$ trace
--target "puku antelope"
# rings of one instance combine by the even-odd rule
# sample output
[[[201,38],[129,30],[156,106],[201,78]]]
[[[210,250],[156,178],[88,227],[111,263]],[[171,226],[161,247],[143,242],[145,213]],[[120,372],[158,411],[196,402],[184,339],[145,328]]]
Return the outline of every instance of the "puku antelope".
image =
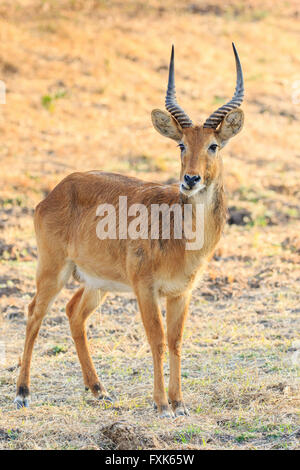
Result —
[[[232,136],[240,132],[243,126],[243,112],[239,107],[243,101],[244,91],[242,69],[236,48],[233,43],[237,75],[235,92],[231,100],[211,114],[203,125],[194,125],[188,116],[176,102],[174,74],[174,46],[172,50],[165,104],[167,112],[156,109],[152,111],[153,126],[161,134],[177,142],[181,152],[180,184],[170,185],[156,184],[117,174],[94,171],[71,174],[61,181],[45,199],[36,207],[34,219],[38,250],[37,291],[29,309],[23,358],[17,385],[17,396],[15,401],[18,407],[29,406],[30,367],[33,348],[43,318],[72,273],[83,285],[67,304],[66,311],[82,370],[85,385],[96,398],[111,401],[104,386],[99,380],[89,352],[85,325],[88,318],[104,299],[107,292],[132,290],[136,295],[143,323],[153,356],[154,374],[154,402],[161,418],[188,414],[181,392],[181,349],[184,324],[187,314],[192,288],[219,241],[226,217],[222,162],[219,152]],[[153,204],[191,204],[193,208],[200,204],[204,205],[204,239],[201,248],[194,250],[186,250],[187,238],[175,239],[174,235],[167,239],[131,239],[127,238],[99,239],[96,233],[97,218],[96,213],[99,204],[112,204],[118,213],[119,196],[127,196],[128,205],[142,204],[149,208]],[[169,350],[170,370],[168,397],[165,389],[163,371],[163,359],[166,348],[166,340],[159,303],[160,297],[166,297],[167,342]]]

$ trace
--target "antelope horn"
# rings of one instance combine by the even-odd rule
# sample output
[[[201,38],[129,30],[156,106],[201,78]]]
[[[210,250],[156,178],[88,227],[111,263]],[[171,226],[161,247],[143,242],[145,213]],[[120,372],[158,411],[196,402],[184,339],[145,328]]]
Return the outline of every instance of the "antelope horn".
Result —
[[[169,71],[168,85],[165,102],[165,106],[167,110],[178,122],[182,128],[192,127],[193,123],[188,116],[181,107],[177,104],[176,97],[175,87],[174,68],[174,45],[172,45],[172,49],[170,62]]]
[[[235,92],[231,100],[211,114],[204,124],[203,127],[216,129],[219,124],[228,113],[232,110],[240,107],[244,97],[244,85],[242,69],[238,54],[233,42],[232,44],[235,57],[237,78]]]

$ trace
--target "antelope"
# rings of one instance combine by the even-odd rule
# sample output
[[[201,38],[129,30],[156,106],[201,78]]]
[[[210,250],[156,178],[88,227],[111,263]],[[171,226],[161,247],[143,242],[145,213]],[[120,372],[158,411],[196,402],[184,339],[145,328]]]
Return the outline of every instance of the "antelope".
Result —
[[[97,398],[109,404],[112,400],[97,375],[89,350],[85,326],[87,319],[103,301],[108,291],[132,291],[136,295],[144,327],[153,357],[154,381],[153,403],[161,418],[167,418],[189,414],[183,399],[181,388],[181,351],[183,331],[193,287],[207,264],[221,236],[226,217],[226,204],[224,191],[222,159],[219,152],[232,137],[241,131],[245,115],[240,108],[244,95],[243,73],[237,50],[232,43],[236,66],[236,88],[231,100],[211,114],[203,125],[195,125],[176,101],[174,70],[174,45],[172,48],[165,105],[167,112],[155,108],[151,113],[153,126],[160,134],[175,141],[180,148],[181,158],[180,183],[167,185],[148,182],[132,177],[98,171],[76,172],[63,179],[35,209],[34,220],[38,253],[38,264],[36,278],[36,293],[29,307],[23,356],[17,386],[16,404],[18,408],[29,406],[30,369],[33,347],[43,319],[57,296],[72,274],[82,284],[65,308],[81,367],[85,386]],[[184,235],[179,239],[175,238],[173,230],[169,239],[163,239],[161,234],[155,239],[142,237],[133,239],[120,236],[100,239],[97,235],[97,207],[101,204],[109,204],[116,208],[116,216],[120,215],[119,196],[126,196],[129,204],[143,204],[148,210],[152,204],[177,204],[182,207],[189,203],[192,207],[192,221],[194,225],[195,209],[198,203],[204,207],[204,236],[202,246],[196,249],[186,250],[187,239]],[[164,383],[163,364],[167,343],[169,350],[170,371],[167,397]],[[164,330],[160,305],[160,297],[166,298],[166,315],[167,335]]]

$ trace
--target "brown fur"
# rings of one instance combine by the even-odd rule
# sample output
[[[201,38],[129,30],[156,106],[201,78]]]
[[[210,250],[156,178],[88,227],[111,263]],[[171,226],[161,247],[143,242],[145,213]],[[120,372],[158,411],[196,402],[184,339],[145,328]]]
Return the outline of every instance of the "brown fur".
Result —
[[[189,199],[179,191],[178,185],[164,185],[145,182],[138,179],[116,174],[100,172],[74,173],[65,178],[36,208],[34,219],[39,259],[37,274],[37,292],[29,307],[29,311],[23,359],[18,382],[18,396],[29,395],[29,372],[33,346],[43,318],[56,296],[67,281],[71,273],[78,277],[76,265],[91,276],[121,283],[131,286],[137,297],[145,330],[152,350],[154,367],[154,400],[162,417],[170,414],[163,376],[163,358],[166,347],[166,341],[158,299],[160,295],[167,297],[167,339],[170,355],[169,399],[176,415],[188,412],[182,402],[180,360],[184,322],[187,315],[191,291],[197,277],[213,252],[220,237],[225,220],[225,202],[223,184],[222,158],[217,153],[214,157],[208,153],[208,147],[212,141],[221,142],[218,132],[198,126],[191,128],[183,129],[167,114],[164,120],[163,134],[184,142],[186,151],[182,158],[181,179],[185,173],[201,175],[206,187],[204,191]],[[205,228],[204,245],[200,250],[186,251],[186,239],[175,240],[171,230],[171,239],[148,240],[100,240],[96,234],[96,207],[102,203],[110,203],[116,207],[118,217],[118,199],[120,195],[128,196],[128,206],[140,202],[149,208],[152,203],[180,204],[202,202],[205,207]],[[106,397],[105,389],[98,379],[88,348],[85,325],[87,319],[105,297],[106,291],[82,287],[75,294],[68,304],[66,309],[83,374],[85,384],[96,397]],[[166,118],[171,120],[166,127]],[[226,127],[226,139],[229,132]],[[160,131],[159,124],[155,127]]]

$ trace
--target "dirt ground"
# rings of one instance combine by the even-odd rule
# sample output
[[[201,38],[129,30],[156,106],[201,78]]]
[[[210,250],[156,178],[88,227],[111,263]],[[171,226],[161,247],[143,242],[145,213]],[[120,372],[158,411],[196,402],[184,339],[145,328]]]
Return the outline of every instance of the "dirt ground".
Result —
[[[0,363],[0,449],[299,449],[300,428],[299,423],[300,309],[299,305],[300,217],[299,205],[300,153],[300,105],[299,2],[247,1],[141,1],[20,0],[0,2],[0,79],[7,85],[6,105],[0,105]],[[178,99],[194,120],[201,122],[217,107],[232,96],[235,74],[231,40],[236,42],[244,70],[246,91],[244,108],[246,119],[244,130],[223,150],[229,217],[222,239],[203,279],[194,293],[185,332],[182,357],[183,393],[191,415],[173,420],[159,419],[152,405],[152,360],[135,299],[127,295],[110,295],[90,321],[88,329],[92,353],[99,376],[116,400],[114,406],[107,408],[85,392],[79,364],[65,314],[65,305],[79,285],[74,281],[69,283],[44,321],[34,351],[32,367],[32,403],[29,409],[16,410],[13,401],[25,330],[27,306],[35,291],[36,249],[32,221],[34,207],[64,176],[73,171],[94,169],[115,171],[154,181],[175,181],[179,174],[179,152],[174,143],[158,135],[151,126],[150,113],[153,108],[163,107],[171,42],[176,45],[176,75]],[[167,380],[169,371],[166,357],[165,374]]]

